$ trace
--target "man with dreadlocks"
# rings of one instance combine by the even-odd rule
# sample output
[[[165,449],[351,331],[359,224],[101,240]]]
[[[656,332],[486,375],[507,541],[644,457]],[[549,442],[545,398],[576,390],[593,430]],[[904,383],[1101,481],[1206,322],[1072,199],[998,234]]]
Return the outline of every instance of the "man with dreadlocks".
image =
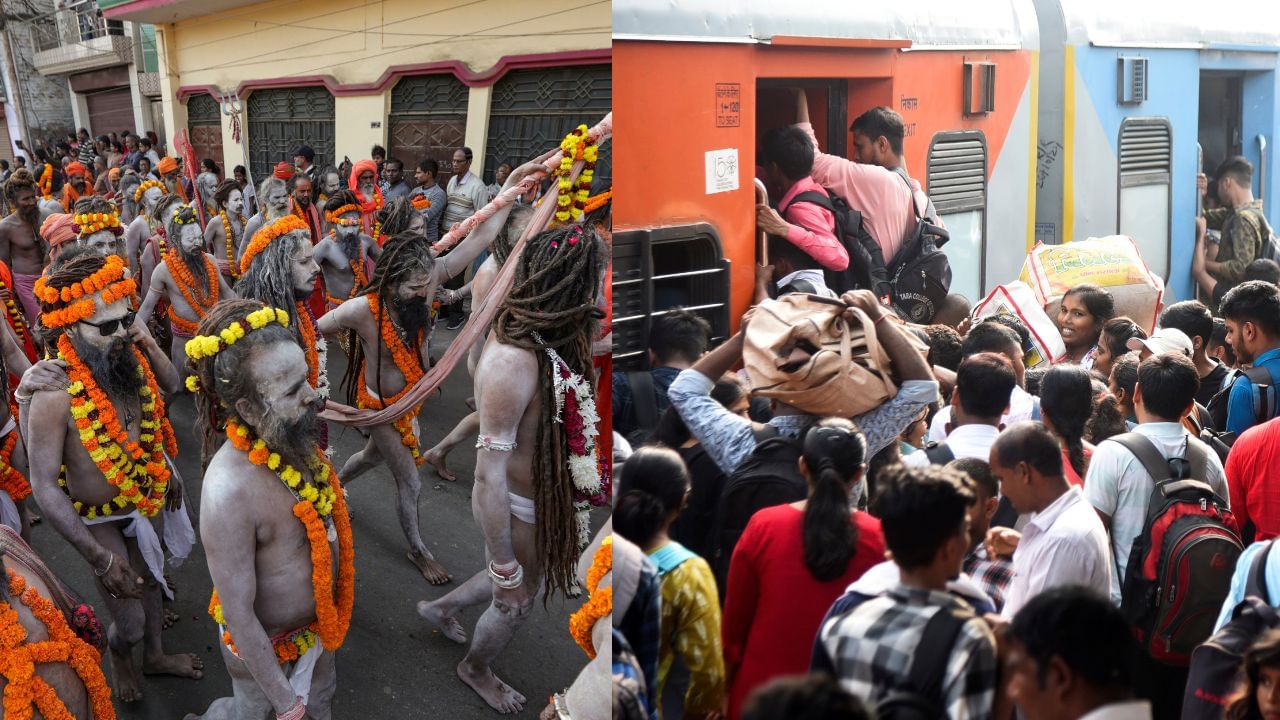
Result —
[[[143,249],[157,239],[156,235],[163,232],[163,221],[152,220],[156,215],[156,207],[158,202],[167,195],[164,185],[156,180],[148,178],[143,180],[132,193],[132,199],[135,204],[136,215],[125,231],[126,249],[131,270],[140,283],[150,279],[141,275],[142,271],[140,260]]]
[[[236,261],[246,225],[244,214],[244,196],[237,182],[228,178],[217,185],[213,195],[213,206],[209,221],[204,230],[204,238],[206,247],[211,249],[222,275],[233,280],[240,275]]]
[[[591,345],[600,311],[596,305],[607,254],[606,246],[592,228],[573,225],[538,234],[519,256],[514,283],[502,305],[476,370],[476,397],[480,421],[473,510],[484,536],[489,566],[437,601],[418,603],[419,614],[456,642],[466,642],[466,635],[456,616],[461,609],[486,602],[492,603],[478,621],[469,651],[457,668],[458,676],[500,713],[521,711],[526,698],[494,675],[492,663],[525,620],[544,581],[548,592],[568,592],[573,584],[574,564],[586,543],[585,502],[604,503],[608,497],[593,439],[597,419],[591,394]]]
[[[315,259],[323,273],[327,297],[327,310],[334,310],[368,284],[372,262],[381,254],[381,248],[372,238],[361,232],[360,209],[352,192],[340,189],[325,205],[327,223],[332,229],[315,247]]]
[[[122,225],[128,228],[136,217],[139,209],[139,203],[134,200],[135,192],[142,182],[142,178],[131,168],[127,168],[121,171],[118,189],[113,202],[118,206]]]
[[[126,703],[142,697],[132,657],[133,646],[143,641],[143,673],[201,678],[203,662],[193,654],[167,655],[161,646],[162,598],[172,595],[164,576],[164,552],[151,518],[167,507],[165,533],[171,551],[179,539],[175,532],[190,532],[190,524],[180,527],[182,487],[171,475],[166,457],[176,455],[176,445],[160,392],[178,390],[177,373],[162,350],[135,321],[129,303],[136,287],[120,257],[101,255],[79,248],[64,252],[35,287],[43,309],[40,328],[46,345],[55,349],[71,381],[65,389],[36,392],[24,421],[28,436],[42,439],[29,450],[33,493],[53,526],[91,566],[112,620],[108,633],[116,695]]]
[[[184,202],[178,195],[168,194],[160,197],[153,206],[148,219],[154,229],[146,243],[140,250],[138,280],[141,296],[145,297],[149,290],[150,279],[168,250],[168,229],[173,209]],[[152,316],[143,316],[148,322]]]
[[[223,640],[220,650],[232,680],[233,696],[216,700],[201,718],[208,720],[256,720],[271,717],[329,719],[336,685],[335,652],[341,647],[350,623],[354,597],[353,545],[349,518],[339,479],[317,442],[317,413],[324,403],[308,382],[308,365],[289,327],[289,313],[248,299],[220,303],[203,319],[188,349],[198,381],[197,405],[200,429],[208,441],[225,426],[226,442],[211,458],[202,486],[201,534],[215,591],[209,607]]]
[[[74,213],[73,220],[77,235],[77,245],[91,250],[104,256],[115,255],[127,260],[124,232],[114,206],[102,196],[91,195],[77,201],[73,209]]]
[[[234,298],[234,293],[218,271],[215,258],[204,251],[204,242],[194,209],[189,205],[177,203],[169,213],[167,235],[170,239],[167,252],[153,273],[147,294],[138,311],[140,317],[150,318],[161,300],[167,301],[170,327],[174,339],[170,351],[174,366],[185,380],[186,370],[185,342],[195,335],[198,324],[220,300]]]
[[[40,213],[37,203],[37,185],[32,175],[21,167],[4,183],[4,193],[12,212],[0,221],[0,260],[8,265],[13,274],[14,284],[12,289],[20,303],[28,325],[32,327],[39,315],[39,306],[33,293],[34,284],[43,271],[47,246],[36,230],[41,225]]]
[[[285,178],[293,176],[291,168],[277,168],[275,173],[261,182],[258,192],[260,210],[247,221],[242,238],[252,239],[261,228],[291,213],[292,207]],[[240,243],[239,252],[243,253],[245,243]]]

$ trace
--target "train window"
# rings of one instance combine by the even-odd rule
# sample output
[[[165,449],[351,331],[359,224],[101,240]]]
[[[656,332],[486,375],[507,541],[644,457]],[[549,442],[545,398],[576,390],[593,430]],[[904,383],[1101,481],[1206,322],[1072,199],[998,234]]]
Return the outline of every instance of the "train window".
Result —
[[[1146,101],[1148,96],[1148,59],[1144,57],[1119,57],[1118,62],[1119,81],[1118,86],[1118,103],[1123,104],[1140,104]]]
[[[980,130],[936,133],[930,144],[927,167],[927,193],[950,233],[950,240],[943,248],[951,265],[953,276],[951,291],[972,298],[982,297],[986,233],[987,151],[985,137]]]
[[[728,333],[729,262],[725,260],[718,234],[712,226],[702,223],[693,225],[614,233],[612,258],[613,356],[616,370],[643,369],[646,365],[647,343],[651,320],[677,306],[698,313],[711,323],[714,339],[725,338]]]
[[[1132,237],[1149,269],[1160,276],[1167,276],[1169,266],[1172,150],[1172,131],[1169,119],[1162,117],[1130,117],[1123,121],[1120,130],[1118,167],[1118,198],[1117,233]]]
[[[979,115],[994,112],[995,76],[996,67],[994,63],[988,62],[964,62],[963,91],[964,109],[965,115]]]

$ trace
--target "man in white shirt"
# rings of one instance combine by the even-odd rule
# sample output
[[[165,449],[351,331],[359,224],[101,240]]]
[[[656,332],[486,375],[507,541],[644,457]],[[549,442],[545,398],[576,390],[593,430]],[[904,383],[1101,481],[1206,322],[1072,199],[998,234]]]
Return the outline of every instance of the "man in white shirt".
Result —
[[[1016,375],[1011,363],[1001,354],[982,352],[964,359],[958,369],[950,403],[952,418],[945,444],[906,456],[902,462],[908,466],[922,466],[930,464],[944,464],[958,458],[972,457],[987,460],[992,446],[1000,432],[1001,417],[1008,410],[1011,392],[1016,386]]]
[[[1111,565],[1107,535],[1100,519],[1078,489],[1070,485],[1063,474],[1062,455],[1056,438],[1041,423],[1026,421],[1007,428],[990,449],[990,468],[999,480],[1003,494],[1020,514],[1032,514],[1019,539],[1015,530],[997,527],[992,533],[1017,542],[1013,558],[1013,577],[1001,615],[1010,619],[1035,596],[1050,588],[1066,585],[1084,585],[1106,597],[1111,587]]]
[[[815,294],[834,299],[838,295],[826,285],[825,277],[821,264],[802,249],[781,236],[768,235],[769,266],[758,267],[755,302],[761,302],[770,297],[779,297],[791,293]]]
[[[965,337],[961,347],[962,359],[981,352],[995,352],[1007,358],[1015,373],[1016,383],[1010,395],[1008,408],[1000,419],[1005,427],[1024,420],[1036,419],[1036,398],[1022,389],[1025,382],[1025,366],[1023,362],[1023,355],[1018,337],[1012,329],[996,321],[983,321],[973,326]],[[952,418],[952,411],[949,406],[939,409],[931,422],[927,440],[938,443],[947,442]]]

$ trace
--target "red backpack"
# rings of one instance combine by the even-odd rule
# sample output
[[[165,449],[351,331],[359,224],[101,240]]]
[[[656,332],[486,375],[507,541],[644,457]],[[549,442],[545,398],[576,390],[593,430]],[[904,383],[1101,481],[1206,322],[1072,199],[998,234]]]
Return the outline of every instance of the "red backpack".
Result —
[[[1110,438],[1134,453],[1154,482],[1142,533],[1134,541],[1122,585],[1121,608],[1130,622],[1140,645],[1151,658],[1167,665],[1188,667],[1192,650],[1209,638],[1228,592],[1236,563],[1243,550],[1228,504],[1205,483],[1210,449],[1196,438],[1188,437],[1185,457],[1166,459],[1155,445],[1143,435],[1131,432]]]

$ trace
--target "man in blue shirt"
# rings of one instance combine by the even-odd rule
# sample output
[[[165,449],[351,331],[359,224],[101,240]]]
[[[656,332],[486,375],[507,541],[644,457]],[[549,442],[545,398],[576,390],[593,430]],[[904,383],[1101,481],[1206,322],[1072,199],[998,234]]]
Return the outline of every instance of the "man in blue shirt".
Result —
[[[1280,288],[1273,284],[1261,281],[1247,281],[1229,291],[1223,299],[1220,310],[1227,326],[1227,342],[1233,348],[1241,365],[1249,365],[1267,370],[1272,380],[1272,387],[1280,376]],[[1255,406],[1255,399],[1260,396],[1255,390],[1253,382],[1244,374],[1237,374],[1232,381],[1228,402],[1226,430],[1235,433],[1237,437],[1248,428],[1276,416],[1275,390],[1260,395],[1270,400],[1262,403],[1261,414]]]

